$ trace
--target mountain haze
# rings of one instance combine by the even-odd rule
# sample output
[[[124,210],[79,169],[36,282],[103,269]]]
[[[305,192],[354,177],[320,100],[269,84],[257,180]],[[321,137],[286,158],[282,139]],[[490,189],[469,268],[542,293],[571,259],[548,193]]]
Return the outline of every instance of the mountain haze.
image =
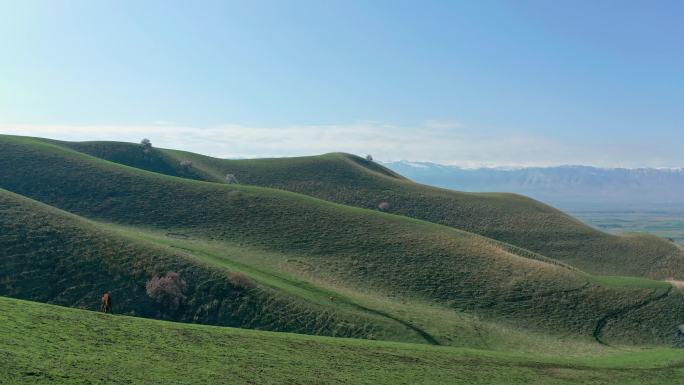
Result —
[[[585,166],[533,167],[523,168],[464,168],[425,162],[410,162],[402,161],[382,163],[387,167],[417,182],[463,191],[479,192],[490,191],[508,191],[522,194],[569,209],[611,208],[616,209],[642,208],[659,209],[673,209],[681,211],[684,203],[684,169],[628,168],[600,168]]]

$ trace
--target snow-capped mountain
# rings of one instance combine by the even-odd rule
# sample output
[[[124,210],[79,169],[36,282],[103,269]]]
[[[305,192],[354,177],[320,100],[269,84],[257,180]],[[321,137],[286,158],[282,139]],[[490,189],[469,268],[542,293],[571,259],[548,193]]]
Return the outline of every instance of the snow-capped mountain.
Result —
[[[585,166],[568,166],[517,168],[480,168],[472,169],[422,162],[413,162],[402,161],[384,163],[384,165],[417,182],[463,191],[481,192],[488,191],[513,192],[527,195],[558,206],[575,208],[585,205],[607,205],[626,208],[633,206],[653,208],[657,206],[664,207],[681,207],[684,211],[684,169],[666,169],[644,168],[631,169],[619,168],[600,168]]]

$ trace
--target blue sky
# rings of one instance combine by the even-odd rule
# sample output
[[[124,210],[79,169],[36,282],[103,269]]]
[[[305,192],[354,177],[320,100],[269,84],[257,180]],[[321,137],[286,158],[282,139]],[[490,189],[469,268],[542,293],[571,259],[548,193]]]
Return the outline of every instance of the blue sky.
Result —
[[[684,1],[219,1],[0,1],[0,132],[78,140],[103,139],[136,141],[148,135],[154,144],[228,157],[299,155],[340,150],[359,154],[372,153],[380,160],[402,159],[468,165],[572,165],[684,167],[684,32]]]

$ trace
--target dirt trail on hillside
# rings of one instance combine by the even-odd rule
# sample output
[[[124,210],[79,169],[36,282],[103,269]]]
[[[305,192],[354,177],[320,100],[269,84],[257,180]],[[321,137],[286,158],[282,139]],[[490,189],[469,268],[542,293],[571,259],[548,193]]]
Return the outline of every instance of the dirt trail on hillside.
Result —
[[[636,310],[668,296],[672,292],[672,287],[669,287],[666,291],[660,294],[650,297],[643,301],[635,304],[618,309],[616,309],[608,313],[598,321],[594,331],[593,336],[597,342],[603,345],[610,346],[609,344],[602,340],[601,336],[603,329],[611,319],[618,318],[627,313],[633,310]]]

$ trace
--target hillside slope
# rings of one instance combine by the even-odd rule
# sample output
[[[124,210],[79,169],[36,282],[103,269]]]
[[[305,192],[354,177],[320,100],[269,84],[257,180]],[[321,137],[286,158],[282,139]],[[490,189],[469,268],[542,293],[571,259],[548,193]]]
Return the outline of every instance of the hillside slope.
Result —
[[[341,336],[439,344],[453,344],[445,334],[455,334],[449,327],[423,330],[435,311],[410,304],[411,314],[420,313],[419,320],[406,321],[407,313],[393,311],[386,300],[369,302],[349,298],[350,292],[342,293],[277,272],[267,271],[249,260],[265,256],[263,251],[251,248],[220,245],[221,255],[214,255],[212,250],[197,249],[188,238],[178,233],[169,233],[173,243],[161,242],[142,236],[148,231],[138,228],[122,228],[96,223],[0,189],[0,294],[15,297],[93,310],[98,308],[100,294],[106,290],[114,295],[114,313],[180,321],[319,335]],[[441,310],[438,322],[457,328],[457,344],[461,346],[486,346],[495,350],[514,345],[519,349],[533,349],[540,339],[512,329],[486,323]],[[165,304],[152,300],[145,292],[145,284],[150,277],[162,275],[169,271],[178,272],[188,285],[184,300],[178,309],[169,309]],[[279,260],[289,257],[268,253],[269,257]],[[485,339],[478,335],[483,330],[488,331]],[[328,296],[334,296],[337,301],[331,302]]]
[[[369,317],[363,313],[322,306],[274,291],[255,282],[236,278],[233,272],[202,263],[186,254],[121,235],[92,222],[0,189],[0,295],[97,310],[101,293],[110,291],[114,299],[114,309],[116,313],[191,322],[313,334],[333,335],[365,338],[370,334],[385,337],[383,330],[399,327],[379,317]],[[163,275],[170,271],[178,272],[187,284],[184,301],[177,308],[166,303],[153,300],[146,293],[146,283],[151,277]]]
[[[329,276],[348,285],[407,299],[416,298],[533,328],[591,336],[600,321],[607,315],[624,308],[631,309],[674,298],[675,310],[682,305],[681,295],[659,287],[644,287],[622,290],[594,283],[586,276],[570,268],[546,262],[543,257],[469,233],[408,218],[334,204],[305,196],[272,189],[201,182],[155,174],[111,163],[38,140],[6,137],[0,143],[4,156],[0,159],[1,187],[86,217],[129,225],[150,227],[167,231],[181,231],[193,237],[240,243],[300,256]],[[635,337],[654,342],[667,341],[683,314],[675,311],[675,316],[655,314],[645,330],[625,316],[618,317],[626,327],[613,336],[614,340],[628,342]]]
[[[601,232],[545,204],[519,195],[503,193],[465,193],[418,184],[406,179],[376,163],[352,155],[337,153],[307,157],[271,159],[226,160],[175,150],[154,149],[148,156],[143,156],[140,147],[133,144],[110,142],[54,142],[94,156],[135,167],[171,175],[201,180],[223,182],[227,174],[233,174],[240,183],[288,190],[347,205],[378,210],[379,203],[386,202],[388,212],[449,226],[515,245],[569,264],[592,273],[640,276],[660,279],[672,277],[684,278],[684,252],[677,245],[652,235],[642,234],[618,236]],[[183,161],[192,161],[192,166],[180,166]]]
[[[684,381],[684,361],[680,351],[665,349],[580,358],[495,353],[476,350],[305,336],[183,324],[108,315],[16,300],[0,297],[0,382],[4,384],[188,384],[230,383],[279,384],[446,384],[457,383],[480,384],[649,384],[680,383]]]

